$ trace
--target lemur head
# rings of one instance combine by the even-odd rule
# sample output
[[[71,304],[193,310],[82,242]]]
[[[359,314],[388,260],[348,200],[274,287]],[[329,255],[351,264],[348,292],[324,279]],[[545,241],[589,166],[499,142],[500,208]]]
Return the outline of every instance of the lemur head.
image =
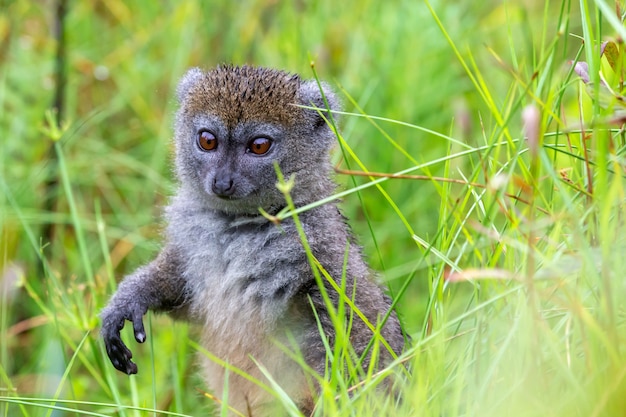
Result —
[[[182,187],[198,196],[208,207],[230,213],[258,213],[258,207],[272,211],[284,206],[284,197],[276,187],[277,178],[274,163],[276,161],[285,177],[295,174],[296,182],[292,195],[296,204],[306,204],[334,191],[329,175],[330,167],[328,153],[334,142],[334,134],[322,116],[318,111],[301,108],[297,105],[326,107],[317,82],[302,80],[299,76],[272,69],[244,66],[220,66],[206,73],[196,68],[189,70],[179,83],[177,92],[180,106],[176,118],[175,138],[176,152],[176,170]],[[332,110],[338,110],[337,99],[327,87],[323,86],[324,94]]]

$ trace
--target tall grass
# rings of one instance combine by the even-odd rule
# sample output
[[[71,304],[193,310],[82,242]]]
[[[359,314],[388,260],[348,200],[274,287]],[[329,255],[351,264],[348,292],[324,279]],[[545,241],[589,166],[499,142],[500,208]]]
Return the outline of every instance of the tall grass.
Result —
[[[148,344],[133,347],[141,373],[129,378],[113,370],[99,340],[97,315],[121,277],[149,259],[159,246],[160,211],[173,189],[169,158],[174,86],[187,66],[209,67],[222,62],[247,63],[285,68],[312,78],[311,59],[320,78],[330,81],[342,95],[346,111],[336,115],[340,126],[335,156],[343,208],[380,279],[388,285],[412,344],[404,355],[381,374],[331,370],[324,380],[315,415],[397,416],[523,415],[614,416],[626,409],[625,309],[625,137],[623,9],[608,1],[488,2],[477,4],[448,1],[241,2],[67,2],[64,53],[58,57],[54,4],[18,0],[1,4],[0,31],[0,416],[81,415],[197,415],[228,410],[207,392],[196,371],[195,355],[206,353],[194,343],[194,330],[161,316],[148,316]],[[392,374],[400,396],[383,396],[375,387]],[[268,374],[268,385],[293,416],[298,414]],[[51,110],[60,85],[65,102],[61,114]],[[349,345],[343,344],[330,352],[349,361]],[[68,79],[62,84],[56,72],[60,57]]]

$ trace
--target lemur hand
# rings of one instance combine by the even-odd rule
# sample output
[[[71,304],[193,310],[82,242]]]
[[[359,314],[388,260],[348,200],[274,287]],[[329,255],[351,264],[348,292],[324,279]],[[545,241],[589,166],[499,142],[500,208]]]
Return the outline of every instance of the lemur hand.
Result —
[[[115,306],[109,306],[102,312],[102,326],[101,333],[104,339],[107,353],[112,363],[116,369],[129,375],[138,373],[137,365],[131,361],[132,353],[122,340],[120,333],[124,326],[127,319],[133,323],[134,335],[137,342],[142,343],[146,341],[146,335],[143,323],[143,315],[148,311],[137,303],[132,304],[120,309]]]

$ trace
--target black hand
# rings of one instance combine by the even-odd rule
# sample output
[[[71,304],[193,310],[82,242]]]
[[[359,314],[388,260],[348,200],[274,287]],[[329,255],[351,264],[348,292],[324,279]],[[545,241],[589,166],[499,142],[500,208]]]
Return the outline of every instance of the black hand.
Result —
[[[146,336],[142,319],[144,313],[143,309],[136,306],[129,311],[124,312],[119,309],[109,307],[102,317],[102,328],[101,332],[104,339],[107,353],[112,363],[116,369],[129,375],[138,373],[137,365],[131,361],[132,353],[121,339],[120,332],[123,328],[127,319],[133,322],[135,339],[141,344],[146,340]]]

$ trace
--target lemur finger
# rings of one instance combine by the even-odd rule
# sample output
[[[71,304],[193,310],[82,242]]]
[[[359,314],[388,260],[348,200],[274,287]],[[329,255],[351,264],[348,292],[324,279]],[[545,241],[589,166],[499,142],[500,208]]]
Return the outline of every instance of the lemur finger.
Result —
[[[104,341],[107,354],[111,362],[115,368],[124,373],[129,374],[133,371],[133,367],[130,364],[130,358],[132,358],[132,353],[123,342],[121,338],[120,331],[124,328],[125,319],[121,317],[118,319],[107,319],[103,320],[104,324],[101,331]]]
[[[146,339],[146,335],[144,326],[143,321],[143,316],[142,312],[135,310],[133,313],[132,321],[133,323],[134,334],[136,341],[140,343],[144,343]]]
[[[119,337],[114,337],[106,341],[107,353],[112,363],[116,369],[129,375],[137,373],[137,366],[130,360],[133,356],[131,351],[127,347]]]

